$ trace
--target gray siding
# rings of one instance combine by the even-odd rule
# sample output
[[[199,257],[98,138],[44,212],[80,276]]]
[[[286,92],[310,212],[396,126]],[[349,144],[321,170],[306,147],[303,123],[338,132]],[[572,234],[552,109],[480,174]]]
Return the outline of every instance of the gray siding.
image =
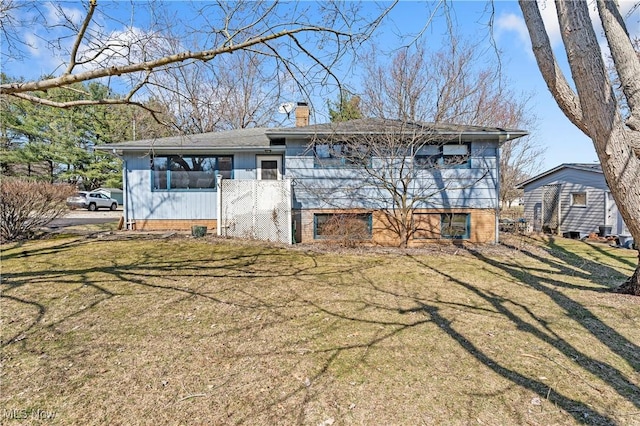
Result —
[[[542,211],[542,198],[545,185],[560,184],[560,232],[578,232],[582,235],[598,231],[599,226],[610,224],[611,219],[605,219],[606,195],[609,190],[601,173],[569,168],[564,168],[530,183],[524,187],[524,215],[533,225],[536,231],[541,231]],[[571,205],[571,194],[585,192],[587,196],[587,203],[586,207]],[[618,231],[616,226],[613,232]]]
[[[389,208],[389,193],[380,189],[378,185],[369,181],[364,173],[358,169],[344,168],[314,168],[314,155],[303,140],[296,143],[287,141],[286,175],[294,180],[294,207],[305,209],[336,208]],[[422,199],[426,193],[431,195],[418,208],[497,208],[497,145],[493,143],[473,143],[471,149],[471,167],[467,169],[424,169],[414,182],[411,190]]]

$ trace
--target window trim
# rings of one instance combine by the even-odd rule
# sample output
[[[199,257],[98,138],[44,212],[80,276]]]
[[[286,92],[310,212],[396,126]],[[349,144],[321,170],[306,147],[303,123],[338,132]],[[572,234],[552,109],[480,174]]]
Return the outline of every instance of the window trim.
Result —
[[[149,167],[151,192],[217,192],[217,175],[220,174],[219,166],[220,166],[219,158],[229,158],[231,161],[231,180],[234,176],[234,156],[230,154],[159,154],[155,155],[151,155]],[[169,165],[167,163],[166,177],[166,184],[167,188],[155,188],[155,171],[153,165],[154,159],[159,158],[166,159],[168,163],[172,157],[193,158],[191,157],[204,158],[216,158],[216,168],[213,172],[214,177],[213,181],[215,186],[204,188],[171,188],[171,175],[174,171],[170,170]]]
[[[588,206],[588,193],[585,189],[585,191],[574,191],[570,192],[570,206],[580,208],[587,208]],[[574,201],[574,195],[582,195],[580,194],[584,194],[584,204],[575,204]]]
[[[261,155],[256,155],[256,180],[263,180],[262,175],[262,161],[276,161],[277,171],[277,180],[283,180],[283,171],[282,167],[283,161],[283,157],[280,155],[265,155],[259,154]]]

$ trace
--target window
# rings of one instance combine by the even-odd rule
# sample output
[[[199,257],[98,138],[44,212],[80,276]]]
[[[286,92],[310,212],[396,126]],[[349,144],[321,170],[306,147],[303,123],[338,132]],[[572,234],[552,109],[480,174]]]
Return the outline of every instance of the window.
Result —
[[[221,174],[224,178],[228,179],[232,178],[233,164],[233,158],[230,156],[192,156],[170,155],[168,156],[155,156],[151,158],[152,186],[153,190],[208,190],[215,189],[216,185],[216,175]]]
[[[586,207],[587,205],[587,193],[585,192],[578,192],[576,193],[571,193],[571,205],[573,206],[582,207]]]
[[[371,213],[335,213],[331,214],[314,214],[314,239],[332,239],[355,240],[364,240],[372,238],[372,217]]]
[[[419,149],[414,157],[414,161],[416,165],[424,167],[434,167],[439,165],[441,157],[441,147],[436,145],[425,145]]]
[[[361,165],[365,162],[370,160],[370,156],[365,146],[360,147],[352,144],[339,142],[335,143],[318,143],[314,144],[314,167],[318,168],[323,167],[347,167]]]
[[[414,160],[417,165],[425,167],[463,168],[470,168],[470,143],[464,143],[460,144],[426,145],[421,147],[414,156]]]
[[[470,214],[466,213],[445,213],[441,215],[441,237],[447,239],[468,239],[470,235]]]

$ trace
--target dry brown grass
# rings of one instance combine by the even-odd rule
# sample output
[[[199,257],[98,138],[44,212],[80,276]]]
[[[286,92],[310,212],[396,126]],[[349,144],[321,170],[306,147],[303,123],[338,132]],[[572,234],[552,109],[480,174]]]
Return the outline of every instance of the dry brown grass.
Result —
[[[0,405],[3,424],[48,423],[33,418],[55,412],[54,424],[196,424],[449,424],[640,424],[640,299],[607,291],[633,271],[634,252],[568,240],[512,240],[504,247],[435,249],[422,251],[305,250],[213,239],[169,238],[116,240],[65,237],[2,247],[2,295],[0,309],[2,347]]]

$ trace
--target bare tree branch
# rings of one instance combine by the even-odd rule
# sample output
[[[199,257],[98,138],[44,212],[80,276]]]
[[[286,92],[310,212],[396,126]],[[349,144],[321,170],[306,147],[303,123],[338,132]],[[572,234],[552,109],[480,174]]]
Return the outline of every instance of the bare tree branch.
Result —
[[[78,50],[84,38],[87,29],[93,17],[97,3],[97,0],[89,0],[89,9],[81,26],[71,51],[69,63],[66,72],[63,74],[67,75],[71,74],[76,65]]]
[[[23,83],[12,83],[0,85],[0,94],[14,94],[32,91],[41,91],[74,83],[86,81],[114,75],[118,76],[136,72],[153,70],[157,68],[179,62],[183,62],[191,59],[207,61],[212,59],[216,56],[225,53],[230,53],[260,44],[265,44],[269,41],[303,32],[312,32],[329,31],[344,36],[348,35],[332,30],[319,27],[303,27],[294,29],[284,30],[274,34],[251,39],[235,45],[196,52],[187,51],[153,60],[124,66],[116,66],[73,74],[60,76],[61,77]]]

